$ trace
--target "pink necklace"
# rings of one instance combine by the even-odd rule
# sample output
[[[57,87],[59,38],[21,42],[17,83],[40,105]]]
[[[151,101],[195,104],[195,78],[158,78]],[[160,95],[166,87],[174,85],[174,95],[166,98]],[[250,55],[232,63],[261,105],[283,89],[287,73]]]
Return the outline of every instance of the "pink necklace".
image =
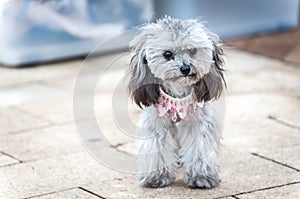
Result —
[[[203,102],[198,103],[193,96],[193,89],[191,92],[188,96],[181,98],[176,98],[172,97],[165,93],[161,87],[160,88],[160,96],[158,100],[158,103],[155,105],[156,109],[156,113],[159,117],[163,117],[167,118],[171,117],[171,121],[176,122],[178,119],[178,117],[186,121],[190,119],[189,115],[192,115],[196,117],[198,116],[198,107],[203,107]]]

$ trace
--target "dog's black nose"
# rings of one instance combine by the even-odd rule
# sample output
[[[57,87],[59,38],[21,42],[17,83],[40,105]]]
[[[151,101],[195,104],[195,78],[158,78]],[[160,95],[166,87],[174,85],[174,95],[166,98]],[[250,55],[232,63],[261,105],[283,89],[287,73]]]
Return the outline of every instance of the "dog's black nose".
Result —
[[[187,76],[190,72],[191,70],[189,65],[184,64],[184,66],[183,64],[180,68],[180,72],[184,75]]]

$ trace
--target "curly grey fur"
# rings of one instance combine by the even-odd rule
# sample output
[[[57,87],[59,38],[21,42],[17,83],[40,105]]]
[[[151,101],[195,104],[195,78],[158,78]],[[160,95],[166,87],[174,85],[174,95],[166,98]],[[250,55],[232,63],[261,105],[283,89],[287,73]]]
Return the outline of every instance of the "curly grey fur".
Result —
[[[139,182],[143,185],[149,187],[161,187],[166,186],[173,182],[175,178],[174,172],[180,162],[185,168],[184,182],[191,188],[211,188],[217,186],[219,182],[219,141],[221,133],[210,104],[210,100],[216,100],[221,94],[225,85],[223,73],[223,52],[220,46],[218,37],[209,31],[198,20],[182,20],[165,17],[154,23],[149,24],[141,28],[139,33],[130,44],[133,54],[129,70],[130,81],[129,86],[129,92],[136,103],[144,109],[141,115],[138,135],[143,138],[138,141],[140,177]],[[196,100],[205,102],[203,108],[199,108],[197,117],[190,116],[190,121],[178,121],[174,123],[167,119],[159,117],[155,114],[155,105],[159,96],[159,86],[163,86],[173,97],[182,97],[194,90]],[[191,67],[190,75],[183,75],[179,68],[184,64]],[[174,56],[170,59],[166,59],[163,55],[165,51],[171,51]]]

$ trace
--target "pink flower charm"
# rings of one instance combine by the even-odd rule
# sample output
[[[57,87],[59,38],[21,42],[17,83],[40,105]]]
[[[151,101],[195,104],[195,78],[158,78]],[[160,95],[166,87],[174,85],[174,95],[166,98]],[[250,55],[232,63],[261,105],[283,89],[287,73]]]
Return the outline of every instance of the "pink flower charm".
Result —
[[[184,112],[184,109],[182,108],[180,108],[179,112],[182,113]]]
[[[184,120],[187,121],[189,121],[190,117],[189,119],[189,116],[185,116]]]
[[[192,110],[192,105],[189,105],[187,109],[188,111]]]
[[[161,106],[164,108],[166,108],[166,103],[164,101]]]
[[[164,116],[166,118],[170,117],[169,116],[169,113],[167,111]]]
[[[198,106],[194,106],[195,108],[194,107],[194,112],[197,112],[198,110]]]
[[[157,107],[156,111],[156,115],[159,115],[160,113],[159,109]]]
[[[176,122],[177,120],[177,116],[175,115],[173,116],[171,117],[173,118],[171,118],[173,122]]]
[[[174,107],[171,107],[170,111],[173,113],[176,111]]]

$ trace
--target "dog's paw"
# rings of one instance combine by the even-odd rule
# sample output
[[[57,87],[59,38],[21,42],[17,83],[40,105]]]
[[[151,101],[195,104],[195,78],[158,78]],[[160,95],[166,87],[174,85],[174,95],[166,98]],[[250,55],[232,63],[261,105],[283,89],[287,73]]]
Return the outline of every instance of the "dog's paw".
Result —
[[[188,177],[186,175],[185,179],[185,183],[191,188],[209,189],[214,187],[218,186],[220,181],[218,177],[203,177],[205,176]]]
[[[156,188],[168,186],[174,179],[173,177],[167,176],[163,176],[157,177],[159,176],[155,176],[149,175],[151,176],[140,176],[139,179],[140,184],[145,187]]]
[[[170,184],[170,179],[166,178],[162,178],[158,179],[150,179],[152,180],[142,182],[142,185],[146,187],[156,188],[163,187],[164,187]]]

